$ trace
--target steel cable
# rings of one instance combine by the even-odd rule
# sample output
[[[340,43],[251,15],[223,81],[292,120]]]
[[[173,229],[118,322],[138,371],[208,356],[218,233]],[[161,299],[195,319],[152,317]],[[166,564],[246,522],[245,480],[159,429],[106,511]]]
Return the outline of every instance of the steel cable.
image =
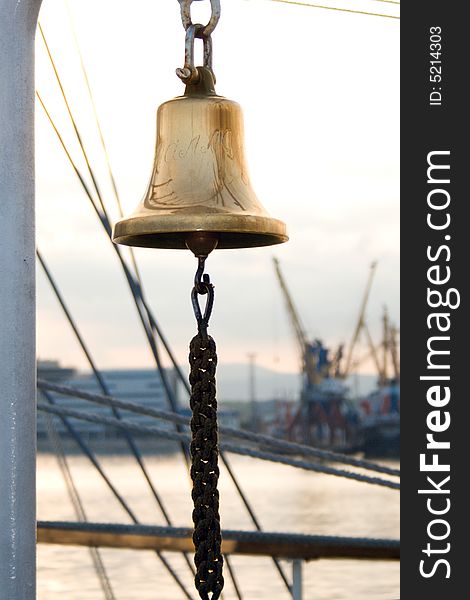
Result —
[[[73,508],[78,521],[87,523],[88,521],[84,507],[74,481],[61,441],[54,424],[52,416],[48,414],[46,417],[46,429],[47,435],[50,445],[56,456],[58,464],[60,470]],[[106,600],[115,600],[114,593],[105,567],[100,552],[98,548],[90,547],[89,549],[90,555],[96,574],[101,586],[104,596]]]
[[[261,459],[272,462],[291,466],[310,471],[338,476],[366,483],[387,487],[391,489],[400,489],[400,484],[392,481],[335,468],[288,457],[284,455],[278,455],[271,452],[266,452],[243,447],[230,443],[224,442],[220,444],[220,448],[228,452]],[[179,440],[185,443],[189,442],[190,438],[188,434],[180,433],[166,430],[150,425],[141,425],[122,419],[102,416],[98,414],[56,406],[52,406],[38,403],[38,410],[96,423],[100,423],[114,427],[149,435],[155,435],[170,440]]]
[[[266,435],[221,425],[218,431],[225,436],[245,440],[265,446],[282,450],[288,453],[304,456],[310,456],[334,462],[346,464],[360,468],[393,476],[400,476],[400,470],[375,463],[341,454],[275,438]],[[188,419],[183,415],[140,405],[136,403],[115,398],[111,396],[102,396],[74,388],[38,379],[38,387],[64,395],[79,398],[89,402],[108,406],[113,405],[127,411],[159,419],[176,422],[184,426],[188,426]]]
[[[88,458],[116,499],[124,510],[128,515],[134,524],[139,524],[139,520],[136,516],[123,497],[118,491],[106,474],[93,452],[85,442],[80,434],[69,421],[64,414],[61,414],[60,409],[47,391],[42,390],[42,393],[49,403],[42,405],[45,412],[49,412],[58,416],[70,435],[83,453]],[[157,551],[156,554],[160,561],[183,592],[184,596],[190,600],[194,600],[193,599],[176,573],[161,552]],[[123,422],[116,419],[114,420],[117,422]],[[38,407],[42,404],[38,403]]]
[[[61,307],[92,370],[99,386],[105,395],[110,396],[109,389],[90,352],[72,316],[58,287],[39,250],[37,250],[37,256],[42,268]],[[154,498],[167,524],[172,526],[172,521],[160,495],[159,494],[152,480],[145,464],[141,453],[136,443],[128,431],[123,430],[124,437],[131,452],[138,464]],[[109,405],[114,416],[119,419],[123,418],[116,406]],[[183,553],[184,558],[192,574],[194,575],[193,567],[187,554]]]
[[[400,17],[398,16],[380,13],[375,13],[371,12],[352,9],[342,8],[316,4],[304,2],[300,2],[292,0],[268,0],[273,2],[299,6],[316,8],[341,12],[357,14],[387,18],[394,19],[400,19]]]

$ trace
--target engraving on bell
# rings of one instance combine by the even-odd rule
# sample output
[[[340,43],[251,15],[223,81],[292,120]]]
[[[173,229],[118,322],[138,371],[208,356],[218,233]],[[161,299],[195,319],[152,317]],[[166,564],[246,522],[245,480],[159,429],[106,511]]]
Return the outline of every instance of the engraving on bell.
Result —
[[[199,249],[191,247],[191,240],[203,240],[205,234],[212,240],[216,239],[216,248],[235,248],[271,245],[288,241],[285,223],[270,217],[257,198],[251,186],[244,155],[243,136],[243,119],[240,105],[216,94],[210,70],[198,66],[200,77],[197,83],[188,85],[184,96],[175,98],[161,105],[157,113],[157,135],[155,159],[149,184],[143,200],[132,215],[115,223],[113,242],[134,246],[180,249],[190,247],[197,254]]]

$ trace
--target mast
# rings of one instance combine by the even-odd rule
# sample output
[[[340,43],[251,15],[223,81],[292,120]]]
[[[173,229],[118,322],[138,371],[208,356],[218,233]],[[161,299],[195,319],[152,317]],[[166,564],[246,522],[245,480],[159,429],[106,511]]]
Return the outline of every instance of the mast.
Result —
[[[389,320],[387,308],[388,307],[384,306],[383,319],[383,338],[382,349],[383,353],[382,358],[382,369],[381,376],[382,384],[385,385],[388,377],[388,356],[390,345],[390,341]]]
[[[400,363],[398,353],[398,340],[397,342],[398,332],[397,327],[393,325],[390,329],[390,348],[394,372],[394,376],[398,381],[400,378]]]
[[[34,147],[33,125],[34,105],[34,36],[41,0],[0,0],[0,76],[1,88],[0,115],[0,179],[2,183],[0,233],[0,443],[0,595],[7,600],[35,600],[36,498],[35,493],[36,443],[36,377],[35,322]]]
[[[257,409],[256,398],[255,371],[255,367],[256,353],[250,353],[246,356],[248,356],[249,362],[249,397],[251,417],[251,427],[253,431],[257,432],[259,427],[259,417]]]
[[[358,317],[356,327],[353,334],[348,353],[344,373],[345,378],[350,373],[352,361],[353,352],[361,331],[364,326],[364,318],[372,284],[377,264],[375,260],[370,267],[370,271]]]

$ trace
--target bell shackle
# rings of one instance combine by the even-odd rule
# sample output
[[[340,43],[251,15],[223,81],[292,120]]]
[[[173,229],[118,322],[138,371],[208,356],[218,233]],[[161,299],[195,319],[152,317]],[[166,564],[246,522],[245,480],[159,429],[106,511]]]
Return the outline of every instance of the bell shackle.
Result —
[[[215,83],[215,76],[212,69],[212,38],[203,34],[204,26],[201,24],[191,24],[186,31],[185,40],[185,57],[184,68],[176,68],[176,73],[179,78],[186,83],[197,83],[199,76],[199,72],[194,63],[194,52],[195,38],[203,39],[203,66],[211,71]]]

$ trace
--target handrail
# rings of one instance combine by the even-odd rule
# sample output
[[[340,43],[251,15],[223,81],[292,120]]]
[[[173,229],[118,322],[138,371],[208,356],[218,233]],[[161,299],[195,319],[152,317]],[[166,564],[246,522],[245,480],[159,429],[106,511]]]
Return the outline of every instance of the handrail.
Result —
[[[282,558],[310,560],[324,558],[382,560],[398,560],[400,556],[400,540],[311,535],[250,531],[224,530],[222,536],[222,550],[224,554],[260,555]],[[182,552],[193,552],[192,530],[187,528],[99,523],[49,522],[39,521],[38,526],[38,543],[147,550]]]

